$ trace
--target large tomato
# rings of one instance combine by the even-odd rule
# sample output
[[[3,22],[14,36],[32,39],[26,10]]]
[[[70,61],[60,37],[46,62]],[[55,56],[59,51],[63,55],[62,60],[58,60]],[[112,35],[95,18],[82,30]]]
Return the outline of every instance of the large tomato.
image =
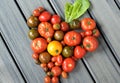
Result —
[[[47,41],[45,39],[41,38],[37,38],[33,40],[31,44],[31,46],[32,50],[36,53],[40,53],[46,50],[47,46]]]
[[[81,36],[78,32],[74,31],[70,31],[66,33],[64,37],[64,41],[66,45],[67,44],[69,46],[75,46],[79,44],[80,44],[81,40]]]
[[[38,31],[42,37],[46,38],[46,39],[50,37],[51,39],[53,37],[54,33],[54,31],[51,24],[47,22],[41,22],[38,27]]]
[[[84,30],[92,30],[96,27],[96,23],[93,19],[89,18],[85,18],[81,20],[81,28]]]
[[[83,45],[86,50],[90,52],[91,52],[95,51],[98,47],[98,43],[99,44],[97,39],[93,36],[88,36],[84,38],[83,41]]]
[[[86,51],[86,50],[80,46],[76,46],[74,50],[74,56],[79,59],[83,57],[84,55],[85,57]]]
[[[75,61],[71,58],[67,58],[65,59],[64,60],[62,65],[62,69],[66,72],[71,72],[75,67]]]

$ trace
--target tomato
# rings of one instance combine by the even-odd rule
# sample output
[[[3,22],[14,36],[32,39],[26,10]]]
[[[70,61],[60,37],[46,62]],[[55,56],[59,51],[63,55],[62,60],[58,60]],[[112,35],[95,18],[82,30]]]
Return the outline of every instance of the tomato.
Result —
[[[63,78],[67,78],[68,77],[67,72],[63,71],[62,72],[61,74]]]
[[[80,32],[81,37],[84,38],[85,36],[85,32],[81,31],[83,32]]]
[[[57,61],[57,57],[55,56],[54,55],[51,59],[52,62],[56,62]]]
[[[60,42],[53,40],[55,41],[52,41],[48,44],[47,49],[47,50],[52,56],[56,56],[60,54],[62,51],[62,44]]]
[[[52,38],[48,37],[47,40],[48,43],[52,41]]]
[[[31,46],[32,50],[36,53],[40,53],[46,50],[47,46],[47,41],[45,39],[41,38],[37,38],[33,40],[31,44]]]
[[[83,57],[84,55],[85,57],[86,51],[86,50],[80,46],[76,46],[74,50],[74,56],[79,59]]]
[[[67,58],[68,57],[72,56],[73,54],[73,48],[69,46],[65,46],[62,51],[62,55]]]
[[[53,25],[53,29],[55,30],[59,30],[60,28],[60,24],[58,23],[54,24]]]
[[[80,27],[80,21],[76,19],[73,20],[69,23],[70,27],[70,29],[79,29]]]
[[[65,45],[65,43],[62,39],[61,43],[64,47]]]
[[[61,22],[60,26],[61,24],[61,30],[64,31],[68,31],[69,29],[69,24],[66,22]]]
[[[47,67],[47,64],[46,63],[42,63],[39,65],[43,68]]]
[[[40,52],[39,59],[41,63],[48,63],[51,59],[51,57],[49,53],[47,52],[42,52],[41,54]]]
[[[51,19],[51,23],[54,24],[62,22],[61,21],[61,20],[60,16],[56,15],[53,15]]]
[[[64,59],[64,60],[62,64],[62,68],[65,72],[69,72],[73,71],[73,70],[75,67],[75,61],[71,58],[68,58]]]
[[[58,63],[62,63],[63,61],[63,57],[60,55],[57,56],[57,61]]]
[[[64,37],[64,32],[60,30],[59,31],[55,31],[54,36],[55,40],[61,41]]]
[[[61,66],[63,64],[61,63],[55,62],[55,66]]]
[[[51,78],[48,76],[47,75],[44,79],[44,83],[51,83]]]
[[[70,31],[66,33],[64,37],[64,41],[66,45],[67,44],[69,46],[75,46],[79,44],[80,44],[81,40],[81,36],[78,32],[74,31]]]
[[[62,72],[60,67],[56,66],[52,68],[51,71],[53,74],[53,76],[59,76],[61,73]]]
[[[49,62],[47,66],[48,66],[48,67],[50,70],[53,66],[54,68],[54,66],[53,62]]]
[[[35,9],[33,12],[33,16],[38,16],[36,17],[40,16],[40,12],[39,9]]]
[[[86,32],[85,30],[85,36],[91,36],[92,35],[92,31],[91,30],[87,30]]]
[[[93,19],[89,18],[85,18],[81,20],[81,28],[84,30],[92,30],[96,27],[96,23]]]
[[[99,44],[97,39],[95,37],[91,36],[88,36],[84,38],[83,41],[83,45],[86,50],[90,52],[91,52],[95,51],[98,47],[98,43]]]
[[[54,77],[56,76],[52,77],[52,83],[59,83],[59,81],[58,77]]]
[[[51,19],[51,15],[50,12],[46,11],[44,11],[40,14],[39,19],[41,22],[46,22],[50,20]]]
[[[37,53],[33,53],[35,54],[32,54],[32,58],[36,60],[40,59],[39,58],[39,55]]]
[[[93,36],[95,37],[99,37],[100,35],[100,33],[98,29],[94,29],[93,32]]]
[[[39,7],[36,9],[38,9],[40,13],[44,11],[45,9],[43,7]]]
[[[47,22],[41,22],[38,27],[38,31],[42,37],[46,38],[47,40],[48,37],[52,38],[54,34],[54,31],[51,24]]]

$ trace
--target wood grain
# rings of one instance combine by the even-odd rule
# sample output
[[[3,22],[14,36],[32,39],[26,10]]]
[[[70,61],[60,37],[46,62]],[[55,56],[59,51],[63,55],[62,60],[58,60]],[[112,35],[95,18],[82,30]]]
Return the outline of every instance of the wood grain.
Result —
[[[100,44],[98,49],[95,52],[91,53],[86,53],[88,54],[84,57],[84,61],[89,69],[94,78],[97,83],[119,83],[120,79],[119,80],[120,76],[120,69],[116,62],[116,61],[113,56],[106,44],[102,37],[100,36],[99,40],[99,44]],[[63,19],[64,17],[64,6],[67,1],[72,2],[74,1],[68,0],[64,1],[62,0],[56,1],[58,0],[54,1],[56,0],[50,0],[50,1],[52,5],[55,9],[57,13],[59,13],[62,17]],[[82,19],[84,17],[89,17],[89,15],[87,12],[85,15],[80,18]],[[104,23],[103,23],[102,25],[108,25]],[[105,16],[104,19],[106,19]],[[105,9],[104,10],[105,12]]]
[[[0,83],[24,83],[24,81],[21,76],[15,64],[14,63],[14,62],[11,57],[3,42],[1,38],[1,35],[0,37]]]

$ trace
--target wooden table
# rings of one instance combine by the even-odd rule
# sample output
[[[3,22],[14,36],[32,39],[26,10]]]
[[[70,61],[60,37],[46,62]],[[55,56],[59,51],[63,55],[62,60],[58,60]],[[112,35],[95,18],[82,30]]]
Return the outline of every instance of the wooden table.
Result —
[[[30,47],[31,40],[28,37],[27,33],[29,30],[28,26],[26,24],[26,20],[31,14],[32,10],[40,6],[43,6],[53,14],[56,13],[62,17],[64,20],[64,6],[67,1],[72,2],[74,2],[74,0],[0,0],[0,83],[44,83],[43,80],[45,74],[41,67],[40,66],[36,66],[31,56],[32,55],[32,51]],[[89,53],[82,59],[78,61],[77,65],[74,71],[69,74],[69,78],[68,79],[64,79],[60,78],[60,83],[120,83],[120,43],[119,45],[120,39],[119,33],[120,31],[120,0],[90,0],[91,4],[90,8],[82,18],[85,17],[90,17],[97,21],[97,27],[100,31],[101,32],[101,36],[99,38],[99,43],[100,43],[99,47],[95,52]]]

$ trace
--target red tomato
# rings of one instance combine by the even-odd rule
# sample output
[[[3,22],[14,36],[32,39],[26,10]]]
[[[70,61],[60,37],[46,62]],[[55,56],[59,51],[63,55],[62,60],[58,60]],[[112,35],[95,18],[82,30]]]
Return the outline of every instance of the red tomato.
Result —
[[[66,72],[70,72],[74,70],[73,69],[75,68],[75,61],[71,58],[67,58],[63,61],[62,65],[62,69]]]
[[[79,59],[83,57],[84,55],[85,57],[86,52],[87,51],[83,48],[79,46],[76,46],[74,50],[74,56]]]
[[[38,31],[42,37],[46,38],[46,39],[50,37],[51,39],[53,37],[54,33],[54,31],[51,24],[47,22],[41,22],[38,27]]]
[[[39,9],[35,9],[33,12],[33,16],[40,16],[40,13]]]
[[[52,77],[52,83],[59,83],[59,81],[58,77]]]
[[[49,70],[50,69],[54,66],[53,62],[49,62],[47,66],[48,66]]]
[[[74,31],[70,31],[66,33],[64,37],[64,41],[66,45],[67,44],[69,46],[75,46],[79,44],[80,44],[81,40],[81,36],[78,32]]]
[[[53,15],[51,19],[51,23],[54,24],[62,22],[61,21],[61,20],[60,16],[56,15]]]
[[[93,32],[93,36],[95,37],[99,37],[100,35],[100,33],[98,29],[94,29]]]
[[[50,20],[51,16],[50,12],[46,11],[44,11],[44,13],[43,11],[39,17],[39,19],[41,22],[45,22]]]
[[[92,35],[92,31],[91,30],[87,30],[86,32],[85,30],[85,36],[91,36]]]
[[[51,83],[51,78],[48,76],[47,75],[44,79],[44,83]]]
[[[84,38],[85,36],[85,32],[80,32],[81,37]]]
[[[92,30],[96,27],[96,23],[93,19],[89,18],[85,18],[81,20],[81,28],[84,30]]]
[[[69,29],[69,24],[66,22],[61,22],[61,30],[64,31],[68,31]]]
[[[37,38],[33,40],[31,44],[31,46],[32,50],[36,53],[40,53],[46,50],[47,46],[47,41],[45,39],[41,38]]]
[[[35,54],[32,54],[32,58],[36,60],[40,59],[39,58],[39,55],[37,53],[33,53]]]
[[[43,68],[47,67],[47,64],[46,63],[42,63],[39,65]]]
[[[45,9],[43,7],[39,7],[36,9],[38,9],[40,13],[44,11]]]
[[[98,43],[99,44],[97,39],[93,36],[88,36],[84,38],[83,41],[83,45],[86,50],[90,52],[91,52],[95,51],[98,47]]]
[[[55,62],[55,66],[61,66],[63,64],[61,63]]]
[[[63,61],[63,57],[60,55],[57,56],[57,61],[58,63],[62,63]]]
[[[57,61],[57,57],[55,56],[54,55],[51,59],[52,62],[56,62]]]
[[[53,76],[59,76],[60,75],[62,71],[60,67],[56,66],[52,68],[51,71],[53,74]]]

